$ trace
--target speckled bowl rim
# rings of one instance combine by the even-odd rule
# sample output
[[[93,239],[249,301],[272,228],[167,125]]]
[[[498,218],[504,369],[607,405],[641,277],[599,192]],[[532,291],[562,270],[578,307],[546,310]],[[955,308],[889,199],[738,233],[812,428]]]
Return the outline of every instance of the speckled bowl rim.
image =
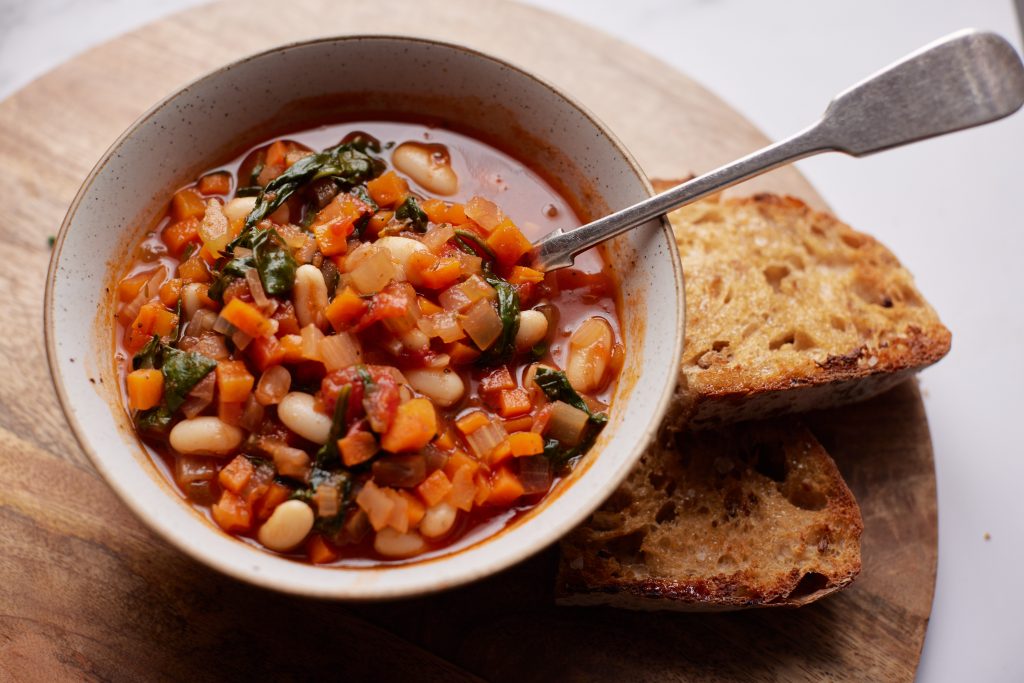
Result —
[[[165,531],[164,525],[137,496],[122,487],[111,471],[116,468],[98,456],[77,419],[66,391],[53,335],[54,287],[65,239],[80,204],[95,180],[122,144],[159,110],[193,87],[250,61],[301,47],[326,43],[390,40],[436,46],[466,53],[477,59],[486,60],[522,75],[561,98],[592,124],[616,150],[650,195],[654,194],[653,187],[633,155],[609,128],[579,101],[550,82],[506,60],[463,45],[423,37],[382,34],[359,34],[294,41],[245,56],[214,69],[176,89],[146,110],[110,145],[86,177],[69,207],[55,240],[46,278],[44,301],[44,339],[51,378],[63,412],[79,445],[100,474],[121,500],[150,530],[190,557],[238,580],[285,593],[317,598],[352,601],[365,601],[397,599],[439,592],[470,583],[508,568],[543,550],[580,524],[620,485],[655,436],[674,394],[676,378],[668,378],[656,404],[653,418],[629,452],[620,456],[630,466],[621,468],[621,475],[614,481],[608,480],[595,491],[588,505],[567,516],[539,525],[531,537],[513,552],[507,552],[478,571],[457,573],[439,579],[436,585],[374,587],[364,594],[319,589],[294,581],[284,584],[279,580],[249,570],[245,565],[228,561],[202,544],[193,543]],[[678,365],[682,358],[685,320],[685,294],[683,272],[673,232],[665,216],[659,219],[671,262],[675,290],[679,300],[672,351]],[[436,563],[454,563],[463,551],[486,543],[497,535],[491,535],[464,549],[428,561]]]

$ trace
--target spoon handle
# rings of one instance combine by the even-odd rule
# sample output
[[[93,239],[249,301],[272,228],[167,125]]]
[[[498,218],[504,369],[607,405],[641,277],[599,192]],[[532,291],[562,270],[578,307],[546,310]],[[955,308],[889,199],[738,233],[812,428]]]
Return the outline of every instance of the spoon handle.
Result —
[[[556,230],[536,243],[531,254],[533,268],[545,271],[571,266],[577,254],[669,211],[786,164],[821,152],[836,151],[859,157],[939,135],[991,122],[1012,114],[1024,104],[1024,66],[1013,47],[1005,39],[993,33],[965,29],[926,46],[836,96],[816,123],[796,134],[678,186],[571,231]]]

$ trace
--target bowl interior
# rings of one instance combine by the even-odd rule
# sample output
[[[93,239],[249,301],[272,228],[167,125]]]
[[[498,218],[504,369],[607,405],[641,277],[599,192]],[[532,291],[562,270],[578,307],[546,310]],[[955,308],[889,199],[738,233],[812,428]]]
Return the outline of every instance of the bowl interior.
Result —
[[[278,557],[227,536],[186,505],[158,471],[136,438],[121,402],[113,360],[111,287],[171,190],[268,136],[328,121],[350,118],[433,118],[471,132],[539,169],[589,219],[647,197],[650,187],[628,152],[582,108],[541,81],[505,63],[459,47],[409,38],[360,37],[316,41],[275,49],[223,68],[177,92],[146,114],[117,141],[89,176],[72,205],[56,243],[48,280],[45,316],[49,360],[60,399],[81,445],[117,493],[152,528],[195,558],[239,578],[289,592],[348,599],[396,597],[446,588],[499,570],[554,542],[596,508],[623,479],[658,426],[676,381],[683,323],[682,276],[671,233],[664,221],[654,221],[610,243],[605,252],[621,282],[620,320],[625,337],[626,363],[614,393],[610,423],[584,461],[538,506],[504,530],[458,552],[407,564],[357,568],[318,568]]]

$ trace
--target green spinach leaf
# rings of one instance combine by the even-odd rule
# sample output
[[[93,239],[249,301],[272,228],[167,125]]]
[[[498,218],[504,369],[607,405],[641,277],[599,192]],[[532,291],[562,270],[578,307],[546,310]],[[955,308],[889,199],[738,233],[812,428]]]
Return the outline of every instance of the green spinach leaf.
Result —
[[[291,291],[294,284],[297,264],[289,250],[276,230],[272,229],[261,230],[253,239],[253,258],[266,294],[273,296],[284,295]]]
[[[147,344],[133,357],[132,364],[132,370],[157,368],[160,362],[163,345],[158,336],[153,335]]]
[[[337,442],[344,434],[347,428],[347,416],[349,399],[352,387],[346,384],[341,390],[337,399],[331,425],[326,443],[317,451],[315,458],[315,466],[322,469],[332,465],[340,464]]]
[[[151,438],[157,438],[166,436],[170,430],[173,418],[172,413],[166,406],[161,405],[147,410],[136,413],[134,417],[134,422],[136,429],[141,436]]]
[[[251,255],[230,259],[218,272],[210,286],[208,292],[208,296],[215,301],[222,302],[224,292],[228,285],[236,278],[244,278],[247,271],[256,266],[255,261]]]
[[[186,352],[164,345],[162,355],[162,365],[161,370],[164,377],[164,406],[172,415],[184,402],[189,392],[217,366],[216,361],[200,354],[192,352]]]
[[[550,370],[546,368],[538,368],[534,381],[544,392],[549,399],[553,401],[560,400],[587,413],[592,424],[604,425],[608,419],[606,413],[594,413],[582,397],[573,389],[564,372]]]
[[[485,275],[484,279],[497,291],[497,305],[499,317],[502,323],[502,331],[497,339],[480,358],[479,362],[485,365],[491,365],[508,361],[515,354],[515,339],[520,323],[519,297],[514,287],[502,278],[494,275]]]
[[[469,247],[469,253],[476,256],[487,258],[493,261],[496,257],[493,251],[480,236],[471,231],[463,229],[456,229],[455,233],[457,240]]]
[[[412,196],[408,196],[397,209],[395,213],[395,218],[399,220],[408,220],[413,228],[419,232],[423,232],[427,229],[428,218],[425,212],[420,208],[416,198]]]

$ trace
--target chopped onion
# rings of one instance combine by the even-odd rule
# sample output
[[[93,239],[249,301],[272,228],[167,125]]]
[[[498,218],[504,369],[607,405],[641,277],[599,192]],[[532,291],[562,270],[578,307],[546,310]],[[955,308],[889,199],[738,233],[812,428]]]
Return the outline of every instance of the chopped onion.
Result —
[[[416,486],[426,478],[426,460],[420,453],[410,455],[387,455],[376,460],[372,466],[373,479],[378,485],[395,487],[408,488]]]
[[[328,371],[339,370],[362,362],[362,352],[358,340],[346,332],[341,332],[334,335],[323,337],[319,343],[318,349],[321,360]]]
[[[278,472],[283,475],[306,481],[310,473],[310,457],[305,451],[287,445],[275,439],[264,439],[261,443],[261,448],[271,456]]]
[[[193,313],[184,333],[188,336],[199,337],[204,333],[214,330],[214,326],[218,318],[218,314],[208,309],[200,308]]]
[[[208,331],[199,336],[196,341],[191,350],[214,360],[225,360],[229,358],[229,352],[224,337],[212,332]]]
[[[464,329],[480,350],[486,350],[496,341],[503,331],[503,324],[501,319],[490,302],[485,299],[480,299],[467,311],[462,323]]]
[[[465,438],[473,453],[477,458],[486,461],[494,449],[508,437],[507,433],[502,422],[488,415],[489,423],[468,434]]]
[[[183,286],[181,292],[182,308],[182,312],[185,318],[191,320],[202,307],[202,302],[200,298],[200,288],[204,286],[199,283],[188,283]]]
[[[571,447],[579,444],[590,416],[583,411],[562,401],[555,401],[552,405],[551,415],[545,431],[546,435],[556,439],[564,445]]]
[[[422,236],[422,242],[428,250],[439,256],[445,244],[455,236],[455,228],[450,224],[442,224],[435,227]]]
[[[310,235],[304,235],[302,243],[294,250],[293,255],[297,263],[301,265],[311,261],[317,249],[317,244],[314,238]]]
[[[350,271],[351,283],[359,293],[365,294],[374,293],[380,290],[397,276],[397,269],[391,259],[388,251],[380,248],[375,248]]]
[[[478,196],[473,196],[465,205],[465,214],[488,232],[492,231],[505,217],[495,203]]]
[[[425,367],[435,369],[442,369],[448,366],[451,360],[449,354],[436,354],[425,362]]]
[[[206,409],[212,401],[216,384],[215,379],[215,373],[211,372],[193,387],[182,406],[182,410],[187,419],[191,419]]]
[[[240,330],[236,329],[231,336],[232,341],[238,350],[244,350],[253,341],[253,337]]]
[[[464,311],[480,299],[492,300],[496,299],[498,293],[483,278],[477,275],[473,275],[464,281],[455,285],[446,290],[439,295],[439,302],[446,311]]]
[[[218,333],[228,336],[232,336],[237,329],[227,320],[221,316],[219,314],[213,326],[213,330]]]
[[[337,515],[340,511],[340,492],[335,484],[324,483],[317,487],[313,497],[313,501],[317,508],[317,513],[319,517],[331,517]]]
[[[245,278],[254,302],[259,309],[263,309],[270,305],[270,301],[267,297],[260,277],[256,268],[251,268],[246,271]]]
[[[483,268],[483,260],[481,257],[468,254],[460,251],[457,256],[460,262],[460,266],[462,273],[469,275],[481,275]]]
[[[324,339],[324,335],[315,324],[311,323],[301,329],[301,348],[303,358],[307,360],[321,360],[320,351],[320,343]]]
[[[291,373],[279,364],[266,370],[261,376],[254,393],[256,400],[261,404],[265,406],[278,404],[289,391],[291,383]]]
[[[174,478],[177,484],[183,487],[193,482],[211,480],[217,476],[217,467],[214,459],[205,457],[198,457],[186,455],[176,455],[175,460]]]
[[[238,426],[249,432],[253,432],[257,430],[263,419],[265,410],[262,405],[250,394],[246,401]]]
[[[543,455],[516,458],[519,465],[519,480],[524,490],[525,495],[548,492],[552,482],[552,474],[549,460]]]
[[[422,318],[419,322],[419,328],[426,334],[431,337],[438,337],[446,344],[466,337],[456,313],[447,311]]]

